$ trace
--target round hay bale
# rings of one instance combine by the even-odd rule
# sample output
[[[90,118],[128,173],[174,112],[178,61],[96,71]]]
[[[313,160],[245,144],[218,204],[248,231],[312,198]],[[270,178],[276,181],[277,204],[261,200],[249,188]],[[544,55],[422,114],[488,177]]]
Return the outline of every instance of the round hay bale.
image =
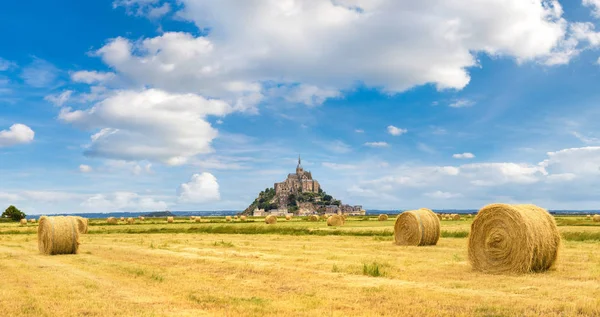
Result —
[[[592,216],[588,214],[586,217],[589,221],[592,217]]]
[[[429,209],[422,208],[418,210],[406,211],[399,215],[396,219],[394,227],[394,240],[397,245],[410,245],[415,246],[436,245],[440,235],[440,219]]]
[[[594,215],[592,219],[593,219],[593,222],[600,222],[600,215]]]
[[[273,215],[270,215],[265,218],[265,223],[268,224],[276,224],[277,222],[277,217]]]
[[[247,216],[243,215],[241,216],[240,217],[241,222],[242,221],[246,221],[247,220]]]
[[[441,219],[442,221],[443,217],[441,214],[436,214],[436,215],[440,221]]]
[[[86,234],[88,231],[88,219],[83,217],[75,216],[77,217],[74,217],[77,224],[78,229],[80,234]]]
[[[61,216],[51,217],[43,216],[39,218],[38,235],[38,246],[40,253],[48,255],[63,254],[75,254],[78,252],[79,242],[79,233],[77,221],[75,217],[67,217]]]
[[[30,219],[29,222],[32,223],[36,223],[36,219]]]
[[[234,218],[235,220],[239,219],[238,215],[235,215]]]
[[[107,222],[108,224],[112,224],[114,225],[118,223],[117,219],[113,217],[109,217],[108,219],[107,217]]]
[[[293,218],[289,215],[286,215],[285,218],[288,222],[289,221]]]
[[[145,219],[145,217],[141,216],[139,218],[140,221],[144,221]]]
[[[200,223],[201,221],[201,217],[195,217],[194,221],[197,223]]]
[[[21,226],[23,226],[27,225],[27,220],[23,218],[24,219],[20,219],[20,222],[19,220]]]
[[[193,221],[194,221],[196,217],[194,216],[190,216],[190,220]]]
[[[226,222],[231,222],[232,221],[232,217],[230,216],[226,216],[225,218]]]
[[[487,273],[515,273],[538,272],[544,271],[552,267],[556,260],[561,238],[554,219],[545,209],[532,205],[491,204],[482,208],[478,213],[471,226],[468,244],[468,252],[469,260],[475,270]]]
[[[319,221],[319,216],[317,215],[311,215],[308,217],[308,221],[315,222],[315,221]]]
[[[174,221],[174,217],[170,216],[171,217],[167,217],[167,223],[173,223]]]
[[[127,223],[130,224],[130,225],[135,223],[135,222],[134,218],[130,217],[128,218],[127,219]]]
[[[343,217],[339,215],[333,215],[327,218],[327,226],[342,226],[344,223]]]
[[[124,217],[120,217],[120,218],[121,221],[125,221],[125,218]]]
[[[387,221],[388,219],[388,215],[386,214],[380,214],[378,217],[378,221]]]
[[[452,220],[461,220],[461,216],[458,214],[453,214],[452,216]]]

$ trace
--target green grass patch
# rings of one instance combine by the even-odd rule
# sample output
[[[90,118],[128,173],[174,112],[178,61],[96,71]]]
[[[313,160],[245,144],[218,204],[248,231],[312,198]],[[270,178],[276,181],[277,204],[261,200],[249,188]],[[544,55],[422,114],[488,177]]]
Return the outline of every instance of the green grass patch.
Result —
[[[382,266],[378,263],[374,262],[370,264],[364,263],[363,266],[363,275],[371,276],[374,277],[378,277],[385,276],[385,272],[382,270]]]

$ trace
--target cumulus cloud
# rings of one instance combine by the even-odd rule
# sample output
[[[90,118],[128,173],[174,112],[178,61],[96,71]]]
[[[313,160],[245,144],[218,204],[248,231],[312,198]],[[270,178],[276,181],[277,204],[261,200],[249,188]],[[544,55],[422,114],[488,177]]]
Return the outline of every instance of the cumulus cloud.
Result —
[[[583,0],[582,3],[585,6],[590,7],[590,8],[592,11],[592,16],[597,17],[595,18],[600,18],[600,0]]]
[[[79,71],[71,73],[71,80],[75,82],[79,82],[89,84],[99,83],[103,83],[112,79],[115,77],[115,74],[111,72],[84,71],[83,71]]]
[[[219,185],[215,176],[210,173],[204,172],[200,174],[194,174],[189,182],[181,184],[178,190],[179,200],[180,202],[203,203],[220,200]]]
[[[14,124],[7,130],[0,130],[0,147],[5,147],[20,144],[31,143],[34,139],[35,133],[32,129],[27,126],[23,124]]]
[[[68,90],[66,90],[59,94],[54,94],[45,96],[44,99],[49,102],[55,105],[60,107],[64,105],[70,98],[73,92],[74,91]]]
[[[60,120],[73,124],[84,129],[98,131],[91,136],[91,141],[84,153],[88,156],[108,158],[117,160],[136,161],[144,160],[161,162],[171,165],[184,164],[189,158],[199,154],[212,152],[211,143],[218,133],[205,118],[209,115],[222,116],[232,111],[231,107],[225,102],[217,100],[210,100],[194,94],[171,94],[157,89],[148,89],[140,91],[121,91],[86,110],[74,110],[63,108],[59,116]]]
[[[453,154],[453,158],[460,159],[471,159],[475,157],[472,153],[466,152],[465,153],[459,154]]]
[[[211,31],[204,37],[181,32],[168,32],[156,37],[133,41],[121,37],[113,39],[96,52],[117,74],[140,84],[178,93],[195,93],[222,99],[239,108],[252,109],[273,86],[293,88],[287,98],[294,102],[316,105],[360,84],[390,93],[401,92],[418,85],[433,84],[439,89],[463,89],[471,80],[467,68],[478,65],[476,53],[516,58],[519,62],[544,59],[555,53],[565,36],[567,23],[562,17],[562,9],[556,0],[523,1],[519,0],[484,2],[476,0],[457,2],[438,0],[422,3],[387,0],[295,1],[233,1],[181,0],[183,9],[177,13],[178,17],[194,23],[199,29]],[[113,5],[127,7],[133,14],[147,14],[149,8],[157,8],[160,2],[148,0],[118,0]]]
[[[387,142],[380,141],[378,142],[368,142],[364,143],[365,146],[377,148],[387,147],[389,146]]]
[[[169,206],[164,201],[156,200],[152,197],[142,196],[136,193],[130,192],[117,192],[109,194],[96,194],[86,199],[81,205],[83,207],[88,208],[93,211],[111,212],[114,211],[146,211],[165,210]]]
[[[401,135],[407,132],[407,129],[405,129],[399,128],[391,125],[387,127],[387,129],[388,133],[392,135],[397,136]]]
[[[92,171],[92,167],[88,165],[82,164],[79,167],[79,171],[83,173],[88,173]]]

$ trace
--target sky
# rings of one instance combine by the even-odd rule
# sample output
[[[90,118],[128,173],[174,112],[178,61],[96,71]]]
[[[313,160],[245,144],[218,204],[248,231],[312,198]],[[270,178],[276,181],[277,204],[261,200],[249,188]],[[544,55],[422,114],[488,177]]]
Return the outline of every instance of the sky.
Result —
[[[533,203],[548,209],[600,209],[600,58],[600,0],[465,0],[461,1],[357,0],[182,0],[172,1],[156,0],[58,1],[9,1],[1,5],[0,16],[0,208],[13,204],[28,214],[169,210],[242,210],[251,203],[260,191],[282,180],[296,168],[298,156],[326,192],[346,203],[370,209],[400,210],[424,207],[436,209],[478,209],[489,203]]]

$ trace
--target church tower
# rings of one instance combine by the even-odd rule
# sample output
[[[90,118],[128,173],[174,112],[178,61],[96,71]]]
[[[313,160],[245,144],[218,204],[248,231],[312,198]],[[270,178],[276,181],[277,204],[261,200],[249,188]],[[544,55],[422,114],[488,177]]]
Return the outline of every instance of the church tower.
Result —
[[[301,164],[301,159],[299,154],[298,160],[298,164],[296,170],[296,174],[300,177],[304,172],[303,168]]]

